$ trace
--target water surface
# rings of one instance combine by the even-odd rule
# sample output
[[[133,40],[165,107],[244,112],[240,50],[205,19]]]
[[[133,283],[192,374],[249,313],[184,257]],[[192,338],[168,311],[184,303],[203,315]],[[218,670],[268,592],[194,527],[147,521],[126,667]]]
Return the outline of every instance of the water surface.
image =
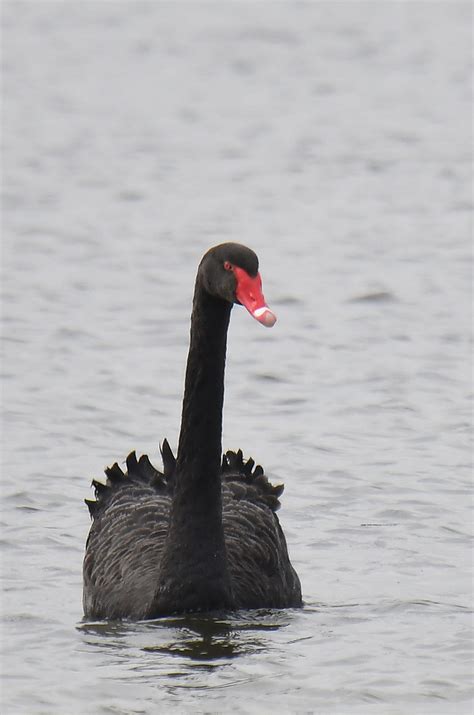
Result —
[[[3,333],[2,645],[3,713],[32,715],[188,712],[289,713],[470,713],[472,706],[471,524],[470,231],[471,212],[470,95],[471,6],[467,3],[94,3],[10,2],[3,5],[4,74]],[[304,590],[304,609],[173,618],[147,623],[82,623],[81,564],[89,522],[85,504],[91,478],[134,448],[158,461],[158,442],[165,437],[176,446],[194,274],[201,255],[211,245],[228,240],[247,243],[259,254],[266,297],[280,320],[269,332],[235,307],[229,336],[224,435],[225,448],[241,448],[286,485],[280,517]]]

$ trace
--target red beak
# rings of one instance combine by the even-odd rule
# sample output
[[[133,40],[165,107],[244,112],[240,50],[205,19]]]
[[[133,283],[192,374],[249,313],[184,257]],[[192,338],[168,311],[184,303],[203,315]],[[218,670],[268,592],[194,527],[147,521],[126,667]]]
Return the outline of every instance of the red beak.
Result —
[[[276,316],[268,307],[265,301],[262,291],[262,282],[259,272],[255,277],[251,277],[245,270],[235,265],[233,269],[237,281],[237,285],[235,293],[238,301],[245,306],[252,316],[266,327],[272,327],[276,321]]]

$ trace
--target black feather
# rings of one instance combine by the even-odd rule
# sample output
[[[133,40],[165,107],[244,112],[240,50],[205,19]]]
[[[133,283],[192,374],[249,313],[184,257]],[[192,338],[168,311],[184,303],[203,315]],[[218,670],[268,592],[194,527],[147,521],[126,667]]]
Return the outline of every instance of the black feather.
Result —
[[[88,507],[90,515],[93,518],[98,506],[98,502],[94,500],[86,499],[84,499],[84,500]]]
[[[176,460],[170,447],[167,439],[164,439],[160,449],[161,454],[163,463],[164,471],[164,475],[167,481],[171,481],[174,477],[176,466]]]
[[[140,476],[137,459],[135,451],[132,451],[127,457],[126,461],[128,474],[130,476]]]
[[[105,469],[105,473],[110,481],[114,483],[120,482],[124,478],[125,474],[119,466],[116,461],[112,466]]]

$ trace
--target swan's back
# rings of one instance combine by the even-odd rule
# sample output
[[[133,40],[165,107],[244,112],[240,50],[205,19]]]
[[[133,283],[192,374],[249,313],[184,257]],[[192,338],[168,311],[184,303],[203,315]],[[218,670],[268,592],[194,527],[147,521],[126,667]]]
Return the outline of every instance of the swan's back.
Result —
[[[106,485],[94,480],[96,501],[86,500],[93,520],[86,546],[83,571],[84,575],[83,608],[86,616],[94,618],[146,618],[155,592],[163,547],[168,528],[172,489],[172,483],[167,474],[156,471],[144,454],[138,462],[133,451],[127,459],[127,473],[123,472],[117,464],[105,470],[107,477]]]
[[[240,450],[236,453],[228,451],[224,457],[222,469],[224,535],[234,597],[238,608],[278,607],[301,606],[301,593],[299,579],[289,560],[285,537],[275,511],[280,508],[279,497],[283,491],[283,485],[273,486],[268,480],[261,466],[254,467],[254,460],[244,461]]]
[[[117,464],[106,470],[107,484],[94,481],[96,501],[87,501],[93,521],[87,543],[84,564],[84,614],[90,618],[150,618],[161,614],[153,612],[153,603],[160,577],[161,558],[168,531],[174,486],[175,460],[166,441],[162,449],[164,472],[156,470],[145,455],[137,461],[134,451],[127,457],[127,473],[123,472]],[[229,574],[236,608],[299,606],[301,597],[299,580],[289,560],[285,538],[276,515],[283,486],[271,486],[260,466],[254,467],[253,460],[244,461],[240,452],[226,452],[222,465],[222,516]],[[175,610],[180,611],[178,596]]]

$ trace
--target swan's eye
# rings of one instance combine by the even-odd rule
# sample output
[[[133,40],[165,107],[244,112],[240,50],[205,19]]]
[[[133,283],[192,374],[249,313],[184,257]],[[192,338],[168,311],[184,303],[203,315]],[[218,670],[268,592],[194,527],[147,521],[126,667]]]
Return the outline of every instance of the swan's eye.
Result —
[[[225,261],[224,264],[224,269],[228,271],[232,271],[233,270],[233,266],[229,261]]]

